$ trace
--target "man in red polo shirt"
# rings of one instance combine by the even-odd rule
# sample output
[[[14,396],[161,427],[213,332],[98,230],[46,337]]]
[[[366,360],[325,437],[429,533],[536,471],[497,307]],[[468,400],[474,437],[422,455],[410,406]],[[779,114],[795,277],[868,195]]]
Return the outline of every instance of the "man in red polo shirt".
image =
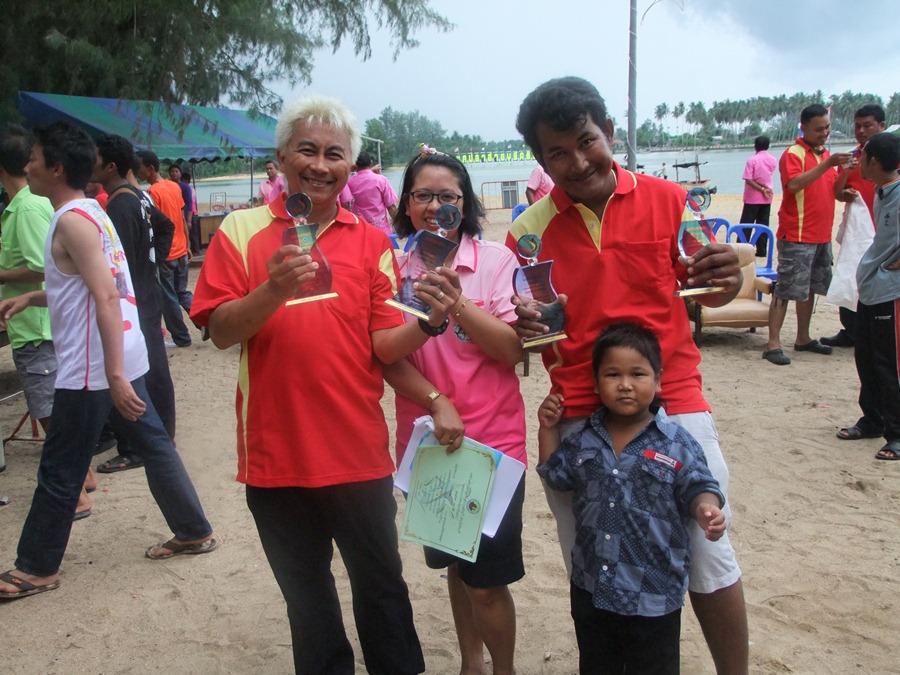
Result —
[[[702,394],[699,351],[693,342],[685,303],[673,294],[681,286],[723,285],[729,292],[695,296],[702,303],[717,307],[732,300],[742,281],[736,250],[725,244],[708,245],[685,264],[678,255],[677,234],[685,213],[686,192],[675,183],[625,170],[612,159],[613,125],[601,96],[594,86],[581,78],[567,77],[546,82],[526,97],[519,110],[517,128],[555,184],[548,197],[530,207],[514,221],[506,243],[514,250],[519,236],[535,232],[543,240],[539,260],[554,260],[553,283],[557,291],[567,296],[565,331],[569,338],[555,343],[541,354],[555,391],[563,396],[566,407],[560,429],[563,437],[578,430],[599,405],[591,368],[591,348],[602,329],[618,321],[637,321],[652,330],[660,340],[663,358],[662,391],[669,417],[687,429],[701,444],[713,474],[727,494],[728,474],[708,404]],[[689,585],[691,599],[719,673],[742,674],[748,671],[748,633],[740,570],[731,545],[724,536],[717,544],[706,541],[699,527],[691,527],[692,564]],[[570,493],[544,490],[554,515],[568,568],[575,530]],[[526,337],[546,331],[528,319],[538,315],[520,307],[519,335]]]
[[[284,245],[284,234],[294,227],[283,194],[265,206],[230,213],[211,242],[197,283],[193,307],[193,320],[208,326],[212,342],[221,349],[241,344],[237,397],[238,481],[246,484],[246,498],[267,557],[288,606],[296,672],[353,673],[356,663],[346,636],[331,566],[334,542],[338,546],[353,589],[356,624],[368,671],[401,675],[423,672],[424,664],[399,556],[388,429],[380,403],[384,388],[381,363],[396,363],[446,328],[450,301],[438,286],[424,285],[419,296],[433,307],[428,321],[405,323],[402,314],[385,303],[398,289],[399,270],[387,235],[337,205],[360,147],[360,135],[353,116],[339,101],[325,97],[305,97],[285,105],[275,130],[278,153],[289,193],[304,192],[313,202],[308,221],[319,225],[316,243],[329,264],[335,297],[291,303],[303,283],[326,271],[297,245]],[[429,386],[421,397],[433,413],[453,404]]]
[[[826,295],[830,283],[832,260],[831,243],[835,208],[834,185],[837,174],[835,167],[851,162],[854,157],[849,153],[830,154],[824,146],[830,133],[829,111],[822,105],[814,104],[803,109],[800,122],[802,136],[782,154],[779,164],[783,195],[779,216],[779,226],[776,236],[777,244],[778,274],[769,311],[769,332],[767,346],[761,357],[776,365],[788,365],[791,360],[781,349],[780,333],[785,319],[789,300],[795,301],[797,310],[797,333],[793,350],[829,355],[833,349],[810,337],[809,330],[815,294]]]

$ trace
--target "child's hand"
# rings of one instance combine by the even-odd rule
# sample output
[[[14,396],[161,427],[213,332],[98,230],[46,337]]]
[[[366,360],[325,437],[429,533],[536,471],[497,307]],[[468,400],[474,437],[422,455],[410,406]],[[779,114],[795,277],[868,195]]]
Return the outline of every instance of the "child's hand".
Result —
[[[720,508],[713,504],[706,502],[701,502],[695,509],[695,517],[698,524],[704,531],[707,539],[711,541],[716,541],[720,539],[726,530],[726,524],[725,517]]]
[[[540,427],[546,429],[556,428],[564,410],[563,403],[562,395],[550,393],[541,404],[538,411],[538,418]]]

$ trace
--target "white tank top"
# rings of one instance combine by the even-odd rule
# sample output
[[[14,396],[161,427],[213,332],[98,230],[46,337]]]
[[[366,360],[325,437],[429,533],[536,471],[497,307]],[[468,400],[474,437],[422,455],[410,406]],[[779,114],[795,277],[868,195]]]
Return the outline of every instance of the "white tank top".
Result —
[[[111,221],[94,199],[77,199],[67,203],[57,210],[52,220],[45,246],[45,280],[53,341],[58,363],[55,388],[73,390],[100,390],[109,388],[105,372],[103,352],[96,316],[96,304],[80,275],[69,275],[59,271],[52,254],[52,243],[60,216],[66,212],[72,210],[87,218],[97,227],[100,243],[119,291],[124,333],[124,364],[125,376],[130,382],[148,371],[146,345],[140,329],[133,287],[126,259],[118,236]]]

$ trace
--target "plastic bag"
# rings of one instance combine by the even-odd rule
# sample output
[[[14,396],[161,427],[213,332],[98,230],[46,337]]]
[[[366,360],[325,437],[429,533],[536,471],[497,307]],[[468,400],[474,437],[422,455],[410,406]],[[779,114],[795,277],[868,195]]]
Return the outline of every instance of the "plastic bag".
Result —
[[[838,231],[837,240],[841,245],[831,283],[824,300],[828,303],[856,311],[858,299],[856,273],[860,260],[873,241],[874,235],[874,225],[867,207],[861,196],[857,195],[854,201],[846,205],[842,221]]]

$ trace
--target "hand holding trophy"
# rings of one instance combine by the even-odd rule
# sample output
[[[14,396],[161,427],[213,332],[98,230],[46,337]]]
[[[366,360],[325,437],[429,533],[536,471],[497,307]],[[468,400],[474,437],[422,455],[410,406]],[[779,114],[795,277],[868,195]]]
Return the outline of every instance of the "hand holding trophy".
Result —
[[[424,229],[415,234],[407,259],[407,274],[394,298],[387,300],[387,304],[427,321],[432,307],[415,295],[414,284],[427,274],[446,264],[446,260],[458,245],[448,238],[448,234],[458,228],[463,218],[457,207],[451,204],[444,204],[437,211],[435,215],[439,230],[439,235]]]
[[[553,261],[536,262],[543,246],[540,238],[535,234],[528,233],[519,238],[517,242],[517,252],[528,264],[515,270],[513,276],[514,291],[523,306],[539,312],[540,317],[537,321],[547,326],[550,331],[543,335],[522,339],[522,346],[526,348],[544,345],[564,339],[568,337],[563,331],[565,320],[564,309],[552,284],[550,276]]]
[[[688,192],[686,204],[695,219],[688,221],[683,221],[678,231],[678,249],[683,259],[689,259],[701,249],[710,244],[715,243],[715,238],[711,228],[705,217],[705,210],[711,201],[711,193],[704,187],[695,187]],[[726,292],[728,288],[717,286],[699,286],[679,290],[674,294],[679,297]]]
[[[285,204],[286,210],[293,220],[294,226],[286,229],[283,234],[283,245],[297,245],[319,265],[313,278],[301,284],[293,299],[286,302],[288,306],[337,296],[336,292],[331,292],[332,274],[330,266],[316,241],[316,235],[319,227],[318,223],[308,223],[306,219],[312,211],[312,201],[306,193],[296,192],[287,197]]]

